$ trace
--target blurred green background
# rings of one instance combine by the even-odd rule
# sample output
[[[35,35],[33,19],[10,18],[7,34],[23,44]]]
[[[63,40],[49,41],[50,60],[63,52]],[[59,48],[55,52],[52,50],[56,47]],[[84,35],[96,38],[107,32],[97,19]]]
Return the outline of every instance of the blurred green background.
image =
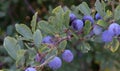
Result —
[[[24,23],[29,26],[33,15],[37,10],[38,12],[39,20],[43,19],[46,20],[47,20],[48,16],[52,15],[51,14],[52,9],[60,5],[62,6],[66,6],[71,9],[73,7],[71,6],[76,6],[83,2],[83,1],[87,2],[90,8],[93,8],[96,0],[0,0],[0,70],[4,69],[13,69],[15,67],[13,59],[10,57],[2,45],[3,45],[4,37],[9,35],[10,36],[14,36],[15,31],[14,29],[14,25],[17,23]],[[69,64],[70,63],[63,63],[63,66],[58,71],[92,71],[100,71],[98,70],[105,71],[119,71],[120,67],[120,59],[119,55],[120,53],[120,49],[115,53],[114,54],[109,51],[110,50],[105,50],[99,46],[94,50],[98,50],[95,52],[91,52],[84,54],[81,53],[81,54],[76,55],[76,56],[73,62]],[[112,64],[115,62],[115,65]],[[118,69],[114,68],[117,67]],[[116,0],[118,1],[120,0]],[[7,70],[9,71],[11,70]],[[94,59],[91,59],[92,58]]]

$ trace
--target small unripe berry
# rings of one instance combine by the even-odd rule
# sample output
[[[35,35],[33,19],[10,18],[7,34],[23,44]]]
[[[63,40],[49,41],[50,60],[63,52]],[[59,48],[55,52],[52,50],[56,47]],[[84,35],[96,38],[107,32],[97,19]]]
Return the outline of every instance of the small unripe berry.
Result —
[[[98,13],[96,13],[95,18],[97,20],[102,19],[101,15]]]
[[[102,38],[103,42],[111,42],[113,38],[113,34],[111,33],[107,30],[102,33]]]
[[[92,16],[87,15],[83,17],[83,21],[84,23],[87,19],[88,20],[93,24],[94,22],[94,18],[93,20]]]
[[[77,19],[73,21],[71,25],[74,30],[78,30],[77,31],[82,29],[84,24],[83,25],[83,21],[78,19]]]
[[[51,36],[47,36],[43,38],[42,43],[46,43],[53,44],[52,37]]]
[[[36,54],[35,59],[36,62],[40,62],[41,58],[39,54]]]
[[[93,27],[93,31],[95,35],[100,35],[102,32],[102,28],[100,26],[96,25]]]
[[[61,59],[58,57],[54,57],[48,64],[48,65],[51,69],[55,70],[61,67],[62,63]]]
[[[116,36],[120,35],[120,25],[116,23],[112,23],[112,25],[111,23],[108,29],[108,31],[112,33],[112,34]]]
[[[62,59],[66,62],[71,62],[72,61],[74,57],[72,52],[69,50],[65,50],[62,54]]]
[[[30,67],[25,70],[26,71],[37,71],[35,68],[31,67]]]

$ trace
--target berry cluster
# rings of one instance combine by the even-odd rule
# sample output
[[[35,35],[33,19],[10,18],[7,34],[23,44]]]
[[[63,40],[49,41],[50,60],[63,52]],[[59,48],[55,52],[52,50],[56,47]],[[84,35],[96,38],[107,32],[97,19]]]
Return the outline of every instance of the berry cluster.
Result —
[[[84,26],[85,21],[88,20],[93,24],[94,24],[94,18],[93,20],[92,16],[88,15],[84,16],[82,20],[78,19],[77,18],[73,13],[70,13],[69,17],[70,15],[70,25],[74,30],[78,31],[82,30],[82,29]],[[97,16],[97,18],[98,18],[98,17]]]
[[[120,35],[120,25],[116,23],[113,23],[109,25],[108,30],[105,30],[102,34],[102,40],[105,42],[111,42],[113,38],[114,37]]]
[[[116,23],[113,23],[109,25],[108,29],[103,28],[103,27],[98,25],[97,23],[96,25],[93,17],[89,15],[85,15],[82,19],[83,20],[78,19],[75,15],[76,14],[70,13],[69,18],[70,16],[70,22],[69,24],[74,31],[79,31],[83,30],[85,23],[85,21],[88,21],[86,20],[90,21],[90,22],[92,26],[91,32],[89,32],[95,35],[100,35],[102,40],[102,41],[107,43],[112,41],[113,37],[120,35],[120,25]],[[62,65],[62,61],[63,60],[64,61],[69,63],[73,60],[74,56],[72,52],[69,50],[67,49],[63,51],[62,54],[62,55],[60,59],[60,57],[56,56],[49,62],[48,62],[47,66],[52,69],[55,70],[61,67]],[[55,38],[49,35],[47,36],[46,36],[42,39],[42,43],[45,44],[50,44],[54,45],[56,43],[53,39]],[[36,54],[35,61],[37,62],[41,62],[41,58],[42,59],[39,54]],[[96,13],[95,18],[95,20],[102,20],[102,18],[99,13]],[[37,71],[35,70],[37,69],[30,67],[25,70],[26,71]],[[62,58],[62,60],[61,60],[61,58]]]
[[[57,56],[53,58],[48,64],[48,65],[51,69],[55,70],[61,67],[62,65],[62,60],[58,57]],[[62,58],[65,62],[69,62],[68,63],[72,61],[74,57],[72,52],[69,50],[64,50],[64,52],[62,54]]]
[[[93,28],[91,32],[92,32],[96,35],[101,35],[101,40],[102,38],[103,42],[111,42],[114,37],[115,36],[116,36],[120,35],[120,25],[116,23],[111,23],[108,28],[109,29],[104,29],[104,28],[96,24],[95,23],[95,22],[92,16],[88,15],[85,15],[82,19],[82,20],[76,18],[76,17],[72,12],[70,15],[70,25],[74,30],[78,31],[82,30],[83,26],[84,28],[85,22],[86,20],[90,21]],[[102,18],[99,13],[96,13],[95,16],[95,20],[102,20]]]

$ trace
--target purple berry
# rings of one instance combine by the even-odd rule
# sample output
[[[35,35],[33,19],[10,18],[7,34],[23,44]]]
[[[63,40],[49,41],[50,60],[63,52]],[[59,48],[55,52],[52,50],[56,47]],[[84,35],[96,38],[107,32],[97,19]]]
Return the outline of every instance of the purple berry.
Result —
[[[71,25],[74,30],[81,30],[83,28],[83,24],[84,25],[82,20],[77,19],[73,21]]]
[[[118,36],[119,34],[120,36],[120,25],[116,23],[113,23],[109,26],[108,31],[110,32],[114,35]]]
[[[36,62],[40,62],[41,58],[39,54],[36,54],[35,59]]]
[[[72,52],[69,50],[65,50],[62,54],[62,59],[67,62],[71,62],[72,61],[74,57]]]
[[[55,70],[61,67],[62,63],[61,59],[58,57],[54,57],[48,64],[48,65],[51,69]]]
[[[113,34],[107,30],[103,32],[102,35],[102,40],[105,42],[111,42],[113,38]]]
[[[26,71],[37,71],[35,68],[31,67],[30,67],[25,70]]]
[[[53,44],[52,37],[51,36],[47,36],[43,38],[42,43],[46,43]]]
[[[84,23],[87,19],[88,20],[93,24],[94,22],[94,18],[93,20],[92,16],[87,15],[83,17],[83,21]]]
[[[45,60],[45,59],[40,57],[42,56],[38,54],[36,54],[35,59],[36,62],[40,62],[42,64]]]
[[[77,19],[75,15],[76,14],[71,13],[69,14],[70,20],[69,26],[70,25],[71,27],[71,23],[76,19]]]
[[[97,20],[102,19],[101,15],[98,13],[96,13],[95,18]]]
[[[95,35],[100,35],[102,32],[102,28],[100,26],[96,25],[93,27],[93,31]]]
[[[76,19],[77,19],[75,15],[76,14],[70,13],[69,18],[70,16],[70,21],[72,21]]]

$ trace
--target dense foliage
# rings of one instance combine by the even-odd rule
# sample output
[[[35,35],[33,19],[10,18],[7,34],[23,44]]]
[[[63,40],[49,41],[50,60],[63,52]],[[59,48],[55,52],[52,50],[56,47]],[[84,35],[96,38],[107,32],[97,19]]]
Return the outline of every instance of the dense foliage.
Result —
[[[89,4],[89,1],[83,2],[82,0],[80,4],[73,5],[71,8],[70,6],[73,1],[71,1],[68,5],[64,0],[59,2],[60,6],[55,7],[57,8],[52,9],[52,6],[49,6],[49,14],[47,14],[45,9],[43,10],[42,8],[43,13],[42,13],[38,10],[34,11],[30,5],[30,7],[31,13],[35,13],[34,14],[30,22],[16,22],[14,18],[14,24],[7,27],[2,24],[3,26],[7,28],[6,35],[7,35],[4,40],[3,44],[4,45],[0,47],[1,54],[0,61],[0,67],[2,70],[15,71],[55,71],[53,70],[62,71],[114,71],[119,71],[120,67],[120,60],[119,56],[120,52],[120,37],[120,6],[119,1],[109,0],[96,0],[94,4]],[[4,10],[1,15],[2,19],[5,19],[6,17]],[[49,0],[42,1],[38,0],[37,3],[41,4],[45,2],[49,2],[49,1]],[[18,0],[8,1],[10,3],[19,3],[19,1]],[[4,67],[2,63],[7,63],[8,67]],[[26,5],[29,6],[29,1],[25,0]],[[56,2],[57,1],[54,0],[50,1],[52,3]],[[43,17],[38,15],[45,13]],[[67,6],[63,5],[64,2]],[[8,52],[9,56],[6,56]],[[21,14],[26,14],[22,12]],[[1,28],[1,30],[5,29]],[[0,32],[4,33],[4,31]],[[27,20],[29,17],[28,15]],[[2,1],[5,2],[4,0]],[[16,18],[19,19],[21,18]]]

